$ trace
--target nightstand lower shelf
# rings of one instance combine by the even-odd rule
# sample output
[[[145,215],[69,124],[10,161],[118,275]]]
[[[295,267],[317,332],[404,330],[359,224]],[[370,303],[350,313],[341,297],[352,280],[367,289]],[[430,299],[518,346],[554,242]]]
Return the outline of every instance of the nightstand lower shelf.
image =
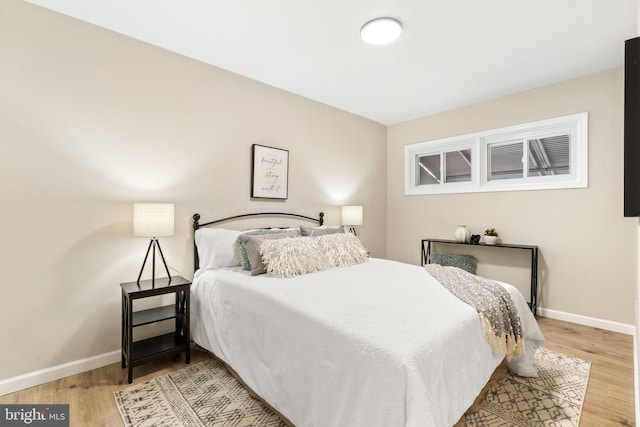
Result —
[[[132,345],[132,352],[130,362],[132,366],[144,363],[150,358],[166,354],[178,353],[187,350],[189,343],[185,341],[183,337],[177,337],[174,332],[165,334],[142,340],[133,342]]]

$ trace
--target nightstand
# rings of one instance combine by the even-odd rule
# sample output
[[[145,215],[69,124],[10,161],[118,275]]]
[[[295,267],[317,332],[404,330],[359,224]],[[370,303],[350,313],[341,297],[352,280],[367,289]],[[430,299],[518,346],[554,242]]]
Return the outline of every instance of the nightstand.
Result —
[[[122,368],[128,367],[128,383],[132,382],[132,368],[159,356],[185,351],[185,363],[190,364],[190,334],[189,330],[190,320],[190,290],[191,282],[181,276],[172,276],[170,283],[167,277],[137,282],[120,283],[122,291]],[[133,328],[144,325],[168,319],[175,319],[175,327],[173,332],[138,341],[133,341]],[[139,311],[133,311],[133,300],[171,293],[175,294],[175,303]]]

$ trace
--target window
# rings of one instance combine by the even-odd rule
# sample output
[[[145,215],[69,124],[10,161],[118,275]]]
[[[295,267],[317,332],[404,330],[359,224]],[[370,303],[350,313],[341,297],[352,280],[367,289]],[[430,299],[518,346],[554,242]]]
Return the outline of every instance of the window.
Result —
[[[521,178],[523,175],[523,144],[520,142],[503,142],[487,144],[488,154],[488,167],[487,169],[489,181],[494,181],[506,179]]]
[[[588,161],[587,112],[574,115],[428,142],[412,144],[405,147],[405,191],[406,195],[521,190],[588,187]]]
[[[458,150],[427,155],[418,158],[419,170],[419,185],[424,185],[459,182],[467,182],[471,181],[471,149]]]
[[[528,141],[529,157],[528,176],[538,176],[561,175],[570,174],[570,161],[571,135],[567,134],[545,138],[533,139]]]

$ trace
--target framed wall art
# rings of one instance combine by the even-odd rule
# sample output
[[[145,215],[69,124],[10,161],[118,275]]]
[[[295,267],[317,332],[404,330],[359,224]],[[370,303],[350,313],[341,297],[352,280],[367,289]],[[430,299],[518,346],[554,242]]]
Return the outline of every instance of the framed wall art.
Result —
[[[288,150],[281,149],[254,144],[252,146],[252,175],[251,198],[288,199],[288,177],[289,155]]]

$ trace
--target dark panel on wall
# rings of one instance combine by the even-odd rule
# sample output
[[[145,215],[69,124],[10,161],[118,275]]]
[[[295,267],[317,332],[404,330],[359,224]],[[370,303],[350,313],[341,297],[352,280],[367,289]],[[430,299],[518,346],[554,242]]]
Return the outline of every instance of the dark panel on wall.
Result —
[[[624,104],[625,108],[624,117],[624,217],[631,217],[640,216],[640,37],[625,41],[625,97]]]

